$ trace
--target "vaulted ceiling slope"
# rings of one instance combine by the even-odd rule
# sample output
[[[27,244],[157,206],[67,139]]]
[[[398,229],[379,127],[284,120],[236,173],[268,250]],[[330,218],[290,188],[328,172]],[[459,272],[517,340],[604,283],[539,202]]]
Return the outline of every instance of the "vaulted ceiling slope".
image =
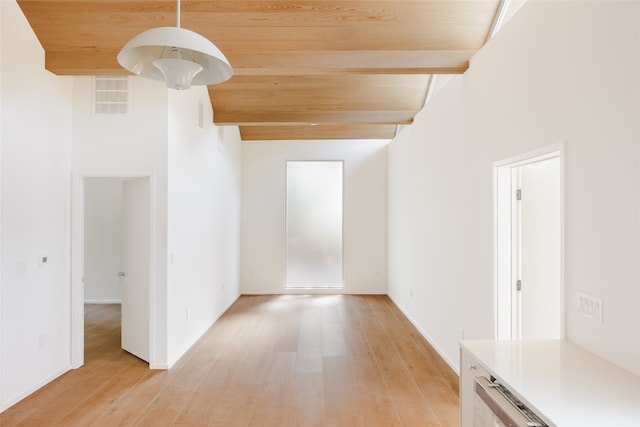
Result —
[[[322,139],[388,139],[394,136],[398,125],[409,124],[423,106],[431,74],[463,73],[468,67],[470,57],[485,43],[493,26],[501,0],[305,0],[289,1],[221,0],[217,1],[183,0],[181,6],[182,27],[198,32],[215,43],[227,56],[236,74],[228,81],[208,88],[216,125],[239,125],[243,140]],[[116,57],[123,45],[137,34],[154,27],[176,25],[176,1],[170,0],[17,0],[45,51],[46,68],[57,75],[122,75],[128,73],[119,66]]]

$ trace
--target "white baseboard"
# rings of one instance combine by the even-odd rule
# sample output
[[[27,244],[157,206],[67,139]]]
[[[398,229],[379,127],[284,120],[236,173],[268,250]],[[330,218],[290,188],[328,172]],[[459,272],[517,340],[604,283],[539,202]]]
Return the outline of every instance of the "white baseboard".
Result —
[[[71,370],[71,366],[68,366],[51,376],[24,392],[6,402],[2,402],[0,406],[0,413],[4,411],[22,400],[62,375]]]
[[[85,300],[84,303],[87,304],[121,304],[121,300]]]
[[[167,370],[171,367],[169,365],[159,364],[151,364],[150,362],[149,369],[152,370]]]
[[[438,354],[450,367],[459,377],[460,373],[459,366],[450,360],[440,349],[433,341],[428,335],[408,313],[390,294],[389,297],[396,306],[412,324],[434,349]]]

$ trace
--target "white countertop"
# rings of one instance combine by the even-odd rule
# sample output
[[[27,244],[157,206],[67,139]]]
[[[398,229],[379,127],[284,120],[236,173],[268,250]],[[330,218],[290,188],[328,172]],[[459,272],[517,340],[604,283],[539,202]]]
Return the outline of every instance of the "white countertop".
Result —
[[[464,340],[460,345],[470,351],[479,364],[492,374],[547,422],[558,427],[577,427],[598,426],[607,427],[640,426],[640,376],[615,365],[569,342],[556,340],[532,341],[478,341]]]

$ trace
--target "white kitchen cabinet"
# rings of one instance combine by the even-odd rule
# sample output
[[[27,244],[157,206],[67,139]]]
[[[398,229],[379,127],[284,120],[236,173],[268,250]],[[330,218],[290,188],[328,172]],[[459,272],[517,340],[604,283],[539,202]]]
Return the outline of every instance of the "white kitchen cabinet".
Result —
[[[475,377],[479,376],[490,377],[489,372],[483,368],[466,348],[461,347],[460,365],[460,381],[459,383],[461,419],[461,427],[473,427],[473,413],[474,387]]]
[[[474,378],[478,376],[493,377],[551,427],[640,427],[640,377],[574,344],[563,340],[505,341],[461,341],[460,392],[461,421],[462,427],[472,427],[474,408]]]

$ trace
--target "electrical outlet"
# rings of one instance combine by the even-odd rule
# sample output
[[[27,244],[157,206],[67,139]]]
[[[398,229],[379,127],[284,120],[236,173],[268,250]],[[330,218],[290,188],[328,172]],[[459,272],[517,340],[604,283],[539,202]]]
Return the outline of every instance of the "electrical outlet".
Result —
[[[580,313],[587,317],[595,319],[601,322],[603,321],[603,303],[602,298],[596,297],[582,292],[578,292],[577,299],[577,307],[578,313]]]
[[[410,298],[413,298],[413,289],[410,289]]]
[[[191,316],[191,308],[189,307],[187,307],[186,311],[187,319],[189,320]]]

